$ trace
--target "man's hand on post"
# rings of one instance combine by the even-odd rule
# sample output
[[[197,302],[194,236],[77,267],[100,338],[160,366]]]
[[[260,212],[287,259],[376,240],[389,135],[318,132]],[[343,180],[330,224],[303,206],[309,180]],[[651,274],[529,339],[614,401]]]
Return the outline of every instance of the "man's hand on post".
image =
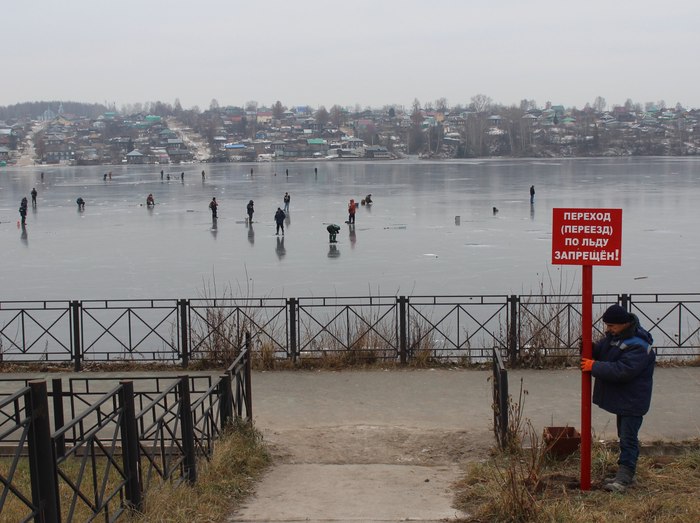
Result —
[[[580,363],[580,367],[583,373],[584,372],[591,372],[593,367],[594,361],[596,360],[586,358],[582,358]]]

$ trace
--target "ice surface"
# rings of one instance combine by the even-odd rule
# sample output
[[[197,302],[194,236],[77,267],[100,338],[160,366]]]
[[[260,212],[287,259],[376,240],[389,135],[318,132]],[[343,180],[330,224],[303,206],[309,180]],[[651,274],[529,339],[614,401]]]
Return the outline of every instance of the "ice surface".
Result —
[[[700,259],[698,212],[700,192],[700,159],[633,158],[623,159],[532,160],[336,162],[314,162],[164,166],[129,166],[0,168],[0,242],[3,260],[0,276],[0,300],[181,298],[200,297],[215,285],[217,294],[282,297],[417,294],[516,294],[532,292],[580,293],[580,267],[551,265],[551,223],[553,207],[610,207],[623,209],[623,266],[593,268],[595,293],[692,292]],[[292,198],[284,237],[276,237],[273,216],[286,190]],[[17,226],[19,201],[36,186],[39,204],[28,212],[26,231]],[[358,207],[354,229],[345,224],[349,199],[359,201],[371,192],[374,204]],[[326,227],[331,222],[341,226],[337,245],[330,245]],[[219,219],[214,227],[207,205],[214,195],[219,203]],[[253,227],[246,225],[245,206],[250,198],[256,202]],[[150,211],[145,205],[147,193],[153,193],[157,205]],[[75,200],[79,195],[86,200],[85,211],[79,214]],[[529,186],[536,186],[536,204],[529,206]],[[160,180],[160,168],[171,174],[171,181]],[[111,169],[112,181],[102,178]]]

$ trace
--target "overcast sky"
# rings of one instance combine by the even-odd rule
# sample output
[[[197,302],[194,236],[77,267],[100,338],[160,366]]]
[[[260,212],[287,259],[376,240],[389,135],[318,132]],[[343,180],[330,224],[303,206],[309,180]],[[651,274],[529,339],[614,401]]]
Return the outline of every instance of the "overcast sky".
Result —
[[[2,3],[0,106],[26,101],[55,100],[124,104],[161,100],[172,104],[178,97],[183,107],[208,108],[213,98],[221,105],[242,105],[251,100],[269,106],[279,99],[284,105],[381,107],[392,103],[410,107],[415,98],[423,105],[444,97],[449,105],[468,104],[472,96],[483,93],[495,102],[510,105],[526,99],[581,108],[601,95],[611,107],[629,98],[638,103],[663,101],[700,109],[700,29],[700,3],[696,0],[576,0],[355,0],[336,2],[309,0],[69,0],[33,0]]]

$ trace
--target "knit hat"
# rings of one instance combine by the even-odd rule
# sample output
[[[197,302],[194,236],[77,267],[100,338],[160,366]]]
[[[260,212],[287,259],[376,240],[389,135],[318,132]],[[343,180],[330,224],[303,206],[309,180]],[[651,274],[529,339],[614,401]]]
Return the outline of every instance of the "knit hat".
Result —
[[[604,323],[609,324],[623,324],[628,323],[632,321],[631,315],[621,306],[617,304],[613,304],[605,312],[602,317]]]

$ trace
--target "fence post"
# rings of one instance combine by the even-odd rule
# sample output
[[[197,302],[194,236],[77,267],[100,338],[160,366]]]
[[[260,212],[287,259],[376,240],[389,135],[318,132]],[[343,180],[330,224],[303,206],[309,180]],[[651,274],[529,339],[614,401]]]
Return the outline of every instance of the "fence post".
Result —
[[[510,400],[509,396],[508,373],[505,368],[501,368],[499,372],[500,374],[499,384],[500,390],[499,395],[500,402],[499,406],[501,422],[501,437],[504,442],[508,443],[509,423],[509,404]]]
[[[289,350],[293,362],[296,362],[297,354],[297,312],[296,308],[298,300],[295,298],[290,298],[287,300],[287,304],[289,315]]]
[[[404,296],[399,296],[397,299],[399,306],[399,358],[401,364],[407,364],[407,331],[406,310],[407,298]]]
[[[500,448],[504,450],[508,443],[509,405],[508,376],[507,371],[503,365],[500,354],[497,348],[494,348],[492,356],[493,388],[494,428],[495,434]]]
[[[518,332],[517,328],[518,322],[518,309],[519,297],[516,295],[511,295],[506,299],[510,306],[510,315],[509,330],[507,348],[509,359],[511,366],[516,364],[518,353]]]
[[[180,334],[181,356],[183,368],[187,368],[189,361],[189,348],[188,344],[189,324],[188,320],[189,300],[185,299],[178,299],[178,306],[180,318]]]
[[[64,414],[62,383],[62,378],[53,378],[52,383],[53,413],[54,413],[54,431],[57,431],[64,426],[65,421]],[[65,435],[63,433],[54,440],[54,445],[56,456],[57,458],[65,456]]]
[[[182,442],[184,457],[184,479],[191,484],[195,483],[197,474],[196,467],[196,456],[193,419],[191,408],[189,380],[189,376],[179,376],[180,402],[180,415],[182,434]]]
[[[218,392],[220,408],[220,425],[223,430],[226,426],[232,422],[233,414],[232,380],[230,375],[228,373],[221,375],[219,382],[219,388]]]
[[[629,294],[622,294],[618,296],[618,300],[620,304],[625,310],[629,312],[629,307],[631,302],[631,298]]]
[[[80,313],[81,305],[79,301],[73,299],[70,304],[72,331],[73,351],[74,371],[79,372],[81,368],[82,353],[81,348],[80,323]]]
[[[247,422],[252,423],[253,419],[252,406],[252,364],[251,341],[251,337],[249,332],[246,332],[246,346],[245,369],[245,395],[246,417]]]
[[[133,380],[120,381],[119,401],[122,409],[121,429],[122,456],[125,479],[125,496],[128,503],[138,511],[142,511],[142,501],[140,479],[140,463],[138,433],[135,414]]]
[[[57,475],[55,456],[53,452],[49,420],[47,387],[45,381],[30,381],[28,385],[30,389],[28,399],[25,395],[25,407],[27,408],[30,421],[28,432],[28,447],[32,500],[38,511],[34,519],[35,523],[54,522],[60,522],[60,512]]]

